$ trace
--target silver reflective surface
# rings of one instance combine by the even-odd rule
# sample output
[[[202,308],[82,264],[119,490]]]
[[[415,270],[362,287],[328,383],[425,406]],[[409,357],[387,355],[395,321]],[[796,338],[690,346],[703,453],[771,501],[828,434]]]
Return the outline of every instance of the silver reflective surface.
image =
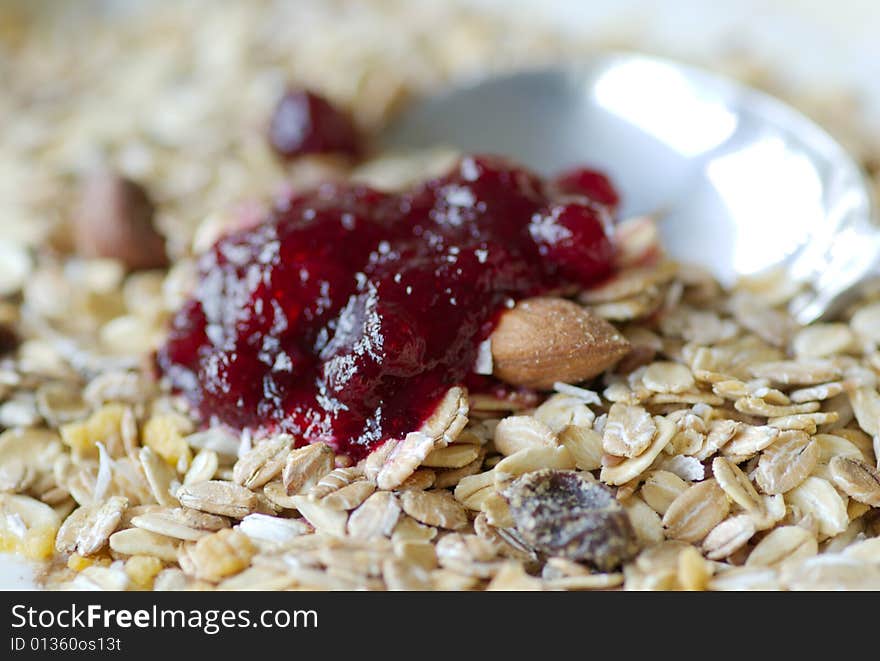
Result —
[[[445,144],[471,152],[491,152],[509,155],[546,174],[577,164],[591,164],[609,173],[622,193],[622,215],[651,213],[659,216],[664,245],[675,258],[708,266],[726,285],[738,277],[780,266],[809,289],[792,303],[792,311],[804,322],[818,318],[846,291],[872,273],[880,262],[880,234],[871,215],[871,196],[858,166],[832,138],[805,117],[771,97],[721,77],[661,59],[637,55],[606,55],[563,69],[525,72],[465,85],[410,107],[389,129],[382,141],[389,148],[419,148]]]

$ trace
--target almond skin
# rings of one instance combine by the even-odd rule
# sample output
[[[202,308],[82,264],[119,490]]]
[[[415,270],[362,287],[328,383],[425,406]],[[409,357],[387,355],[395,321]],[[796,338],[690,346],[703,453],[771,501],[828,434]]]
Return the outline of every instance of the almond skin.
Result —
[[[611,324],[588,310],[568,300],[550,297],[538,297],[519,302],[516,306],[502,315],[491,337],[494,376],[510,384],[538,389],[551,389],[555,381],[574,383],[593,378],[613,365],[629,352],[629,343]]]

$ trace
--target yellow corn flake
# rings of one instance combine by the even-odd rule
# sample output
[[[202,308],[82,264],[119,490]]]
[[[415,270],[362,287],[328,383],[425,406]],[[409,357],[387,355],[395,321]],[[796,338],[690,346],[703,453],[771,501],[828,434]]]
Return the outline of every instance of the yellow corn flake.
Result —
[[[93,456],[97,454],[96,442],[106,443],[112,438],[120,436],[120,427],[125,407],[119,404],[108,404],[92,414],[89,418],[83,421],[62,425],[60,429],[61,438],[64,443],[83,456]]]
[[[151,417],[143,429],[143,444],[153,450],[169,464],[176,467],[181,460],[187,466],[192,458],[189,447],[185,440],[182,432],[180,419],[176,416],[168,414],[162,414]]]
[[[47,505],[28,496],[8,494],[0,494],[0,552],[18,553],[32,560],[46,560],[54,554],[55,539],[60,525],[60,519],[53,509]]]
[[[224,529],[218,532],[200,539],[192,548],[191,557],[195,565],[197,578],[210,581],[217,581],[225,577],[238,573],[249,566],[251,559],[256,552],[255,548],[248,537],[239,531],[232,529]]]
[[[27,530],[23,536],[19,536],[10,530],[6,529],[0,529],[0,552],[18,553],[32,560],[45,560],[53,556],[55,536],[58,528],[52,527],[39,527]]]
[[[148,590],[152,588],[153,582],[156,576],[163,568],[163,564],[161,560],[155,557],[142,555],[136,555],[129,558],[125,563],[124,569],[129,578],[136,589]]]
[[[67,564],[68,568],[78,572],[83,570],[93,565],[94,561],[90,558],[83,557],[76,553],[73,553],[68,559]]]

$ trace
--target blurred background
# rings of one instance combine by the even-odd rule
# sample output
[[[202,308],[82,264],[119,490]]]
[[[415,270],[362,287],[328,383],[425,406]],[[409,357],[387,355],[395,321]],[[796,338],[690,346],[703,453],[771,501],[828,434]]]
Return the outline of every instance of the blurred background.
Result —
[[[687,57],[707,57],[745,51],[788,74],[801,78],[805,84],[815,84],[823,80],[846,81],[865,85],[874,96],[880,94],[880,3],[874,0],[719,0],[708,2],[697,0],[545,0],[475,0],[465,3],[495,10],[540,14],[564,30],[589,35],[598,33],[649,49],[657,49]]]
[[[628,49],[666,55],[738,76],[791,102],[822,123],[871,168],[876,168],[880,147],[880,7],[876,0],[441,0],[0,0],[0,118],[6,129],[0,136],[0,232],[31,244],[43,240],[57,219],[59,206],[77,173],[107,162],[134,179],[148,182],[160,204],[159,224],[166,230],[174,255],[185,252],[201,220],[244,198],[260,197],[287,176],[264,147],[265,119],[286,84],[311,86],[353,110],[359,123],[367,129],[382,125],[412,95],[432,91],[453,78],[580,57],[596,49]]]

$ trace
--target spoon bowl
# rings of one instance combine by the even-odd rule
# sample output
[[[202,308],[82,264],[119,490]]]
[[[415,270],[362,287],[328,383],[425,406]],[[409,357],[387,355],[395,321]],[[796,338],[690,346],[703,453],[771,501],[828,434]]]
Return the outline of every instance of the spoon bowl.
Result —
[[[441,144],[468,151],[506,154],[547,175],[583,163],[609,173],[622,195],[621,216],[653,214],[658,217],[664,246],[675,259],[705,266],[725,285],[733,285],[738,278],[777,269],[804,287],[790,303],[790,311],[804,324],[832,312],[855,286],[873,276],[880,261],[880,230],[872,213],[872,199],[863,173],[849,154],[819,126],[779,100],[727,78],[656,57],[611,53],[569,66],[521,72],[460,85],[407,108],[382,136],[382,146],[392,149],[428,148]]]

